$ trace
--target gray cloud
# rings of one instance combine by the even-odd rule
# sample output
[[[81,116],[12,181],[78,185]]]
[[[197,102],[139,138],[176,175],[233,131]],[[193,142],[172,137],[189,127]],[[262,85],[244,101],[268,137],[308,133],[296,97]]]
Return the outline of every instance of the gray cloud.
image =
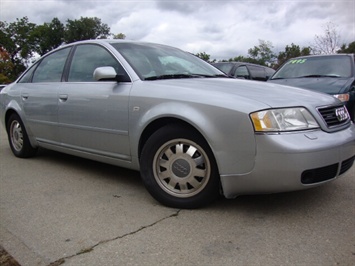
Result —
[[[192,1],[181,1],[171,0],[169,1],[156,1],[156,6],[159,10],[164,11],[173,12],[177,12],[183,14],[190,14],[196,12],[196,2]]]
[[[335,1],[323,0],[268,0],[262,1],[248,0],[225,0],[221,1],[211,0],[117,0],[94,1],[82,0],[56,0],[34,1],[13,0],[11,1],[0,1],[0,20],[10,22],[22,17],[27,16],[31,22],[38,24],[51,21],[54,17],[58,17],[63,24],[68,19],[77,19],[81,17],[98,17],[111,28],[112,33],[124,33],[128,39],[156,42],[172,45],[194,53],[203,52],[210,54],[211,58],[226,59],[240,55],[247,55],[247,50],[259,44],[258,39],[272,41],[276,50],[283,50],[285,46],[294,43],[301,46],[309,46],[314,40],[315,35],[323,34],[323,26],[330,21],[337,25],[344,43],[355,41],[355,2],[351,0],[341,0]]]

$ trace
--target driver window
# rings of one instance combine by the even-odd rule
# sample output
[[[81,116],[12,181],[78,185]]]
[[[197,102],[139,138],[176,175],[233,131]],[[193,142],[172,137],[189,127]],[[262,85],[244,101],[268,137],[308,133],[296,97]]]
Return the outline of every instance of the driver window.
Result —
[[[93,73],[95,69],[99,67],[110,66],[115,69],[117,74],[123,74],[127,75],[123,68],[111,54],[105,49],[97,45],[87,44],[77,45],[72,61],[68,77],[68,82],[96,82],[93,77]]]

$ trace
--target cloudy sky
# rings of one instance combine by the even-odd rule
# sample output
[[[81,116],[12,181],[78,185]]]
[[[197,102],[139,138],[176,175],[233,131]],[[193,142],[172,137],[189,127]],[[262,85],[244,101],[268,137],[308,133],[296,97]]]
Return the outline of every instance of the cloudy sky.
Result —
[[[126,39],[156,42],[171,45],[193,53],[205,52],[210,55],[212,59],[227,59],[241,55],[246,56],[249,48],[259,45],[259,40],[269,41],[273,44],[275,52],[279,52],[292,43],[296,44],[302,47],[313,44],[315,35],[324,35],[325,24],[331,22],[336,26],[342,42],[347,44],[355,40],[355,0],[335,0],[331,1],[317,0],[189,0],[98,0],[0,0],[0,21],[13,22],[18,18],[27,16],[30,22],[38,24],[49,22],[56,16],[64,25],[67,19],[80,19],[80,17],[99,17],[103,23],[108,25],[114,34],[122,33],[126,35]]]

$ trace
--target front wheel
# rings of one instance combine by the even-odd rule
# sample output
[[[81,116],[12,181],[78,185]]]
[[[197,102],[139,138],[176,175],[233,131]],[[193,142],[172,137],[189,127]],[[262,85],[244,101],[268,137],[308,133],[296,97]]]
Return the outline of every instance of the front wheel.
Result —
[[[28,138],[28,136],[25,128],[20,118],[17,114],[12,114],[9,119],[7,123],[7,130],[10,147],[13,153],[16,157],[25,158],[33,156],[36,153],[37,149],[32,147]]]
[[[219,194],[219,178],[217,166],[212,152],[204,138],[194,131],[179,125],[167,125],[154,133],[147,141],[143,148],[140,159],[141,171],[141,175],[144,183],[151,195],[158,201],[167,206],[177,208],[197,208],[207,204],[216,199]]]

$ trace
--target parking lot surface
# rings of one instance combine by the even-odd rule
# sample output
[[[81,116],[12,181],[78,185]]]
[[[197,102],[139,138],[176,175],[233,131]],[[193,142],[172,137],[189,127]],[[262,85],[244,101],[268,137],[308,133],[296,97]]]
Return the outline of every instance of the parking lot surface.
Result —
[[[355,265],[355,166],[338,180],[317,188],[304,191],[268,195],[242,196],[233,200],[221,199],[205,208],[194,210],[183,210],[167,208],[156,202],[148,193],[141,182],[139,173],[121,168],[103,164],[46,150],[40,150],[38,156],[30,159],[18,159],[13,156],[9,147],[4,127],[0,126],[0,244],[22,265],[125,265]]]

